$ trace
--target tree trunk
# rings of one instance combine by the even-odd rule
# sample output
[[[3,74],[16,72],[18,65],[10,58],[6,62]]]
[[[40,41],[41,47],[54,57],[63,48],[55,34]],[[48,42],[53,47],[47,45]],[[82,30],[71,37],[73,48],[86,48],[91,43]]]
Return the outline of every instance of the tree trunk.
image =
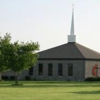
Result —
[[[15,73],[15,85],[18,85],[18,74],[20,73],[16,72]]]
[[[0,81],[2,81],[2,72],[0,72]]]

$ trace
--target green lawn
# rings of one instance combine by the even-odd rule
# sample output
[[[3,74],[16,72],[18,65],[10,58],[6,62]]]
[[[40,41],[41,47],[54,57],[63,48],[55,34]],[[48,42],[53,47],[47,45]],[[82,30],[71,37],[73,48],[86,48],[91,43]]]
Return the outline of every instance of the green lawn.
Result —
[[[45,82],[39,81],[29,81],[25,82],[20,82],[24,84],[23,86],[14,86],[10,85],[14,82],[1,82],[0,85],[0,100],[100,100],[100,82],[90,82],[92,83],[86,82],[57,82],[43,81]]]

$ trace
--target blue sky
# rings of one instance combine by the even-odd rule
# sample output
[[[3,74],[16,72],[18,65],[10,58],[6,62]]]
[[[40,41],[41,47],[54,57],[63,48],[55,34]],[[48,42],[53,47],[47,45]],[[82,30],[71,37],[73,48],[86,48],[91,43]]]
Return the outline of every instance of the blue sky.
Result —
[[[71,20],[72,10],[72,5],[74,2],[74,15],[75,27],[76,41],[81,44],[92,49],[97,51],[100,52],[100,0],[0,0],[0,35],[2,35],[3,36],[6,32],[11,33],[12,39],[12,41],[16,41],[17,40],[26,42],[31,40],[35,42],[39,42],[40,46],[40,50],[44,50],[50,48],[63,44],[67,43],[67,35],[71,34],[70,33]]]

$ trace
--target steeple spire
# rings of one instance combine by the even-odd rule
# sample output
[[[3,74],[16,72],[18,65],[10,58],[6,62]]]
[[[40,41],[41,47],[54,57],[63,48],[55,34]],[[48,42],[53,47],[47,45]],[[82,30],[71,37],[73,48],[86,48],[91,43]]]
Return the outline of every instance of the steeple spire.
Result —
[[[76,36],[74,34],[74,5],[72,5],[72,17],[71,26],[70,35],[68,35],[68,42],[76,42]]]
[[[74,5],[71,6],[73,6],[72,11],[72,17],[71,28],[70,35],[74,35]]]

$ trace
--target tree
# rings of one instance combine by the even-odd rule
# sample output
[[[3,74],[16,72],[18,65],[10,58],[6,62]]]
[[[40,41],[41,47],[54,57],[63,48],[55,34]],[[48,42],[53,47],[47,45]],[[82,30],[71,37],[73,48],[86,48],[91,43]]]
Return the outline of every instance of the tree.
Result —
[[[1,37],[0,35],[0,82],[2,80],[2,76],[1,78],[3,72],[7,70],[8,68],[9,59],[9,55],[8,51],[10,46],[11,37],[10,34],[7,33],[3,36],[5,37]]]
[[[38,43],[29,42],[25,43],[21,43],[19,44],[18,42],[14,42],[14,43],[10,45],[9,55],[10,53],[9,67],[13,72],[14,70],[15,76],[15,84],[18,85],[18,76],[20,72],[26,69],[28,69],[35,64],[36,64],[38,56],[38,55],[35,51],[39,50],[39,46]]]

